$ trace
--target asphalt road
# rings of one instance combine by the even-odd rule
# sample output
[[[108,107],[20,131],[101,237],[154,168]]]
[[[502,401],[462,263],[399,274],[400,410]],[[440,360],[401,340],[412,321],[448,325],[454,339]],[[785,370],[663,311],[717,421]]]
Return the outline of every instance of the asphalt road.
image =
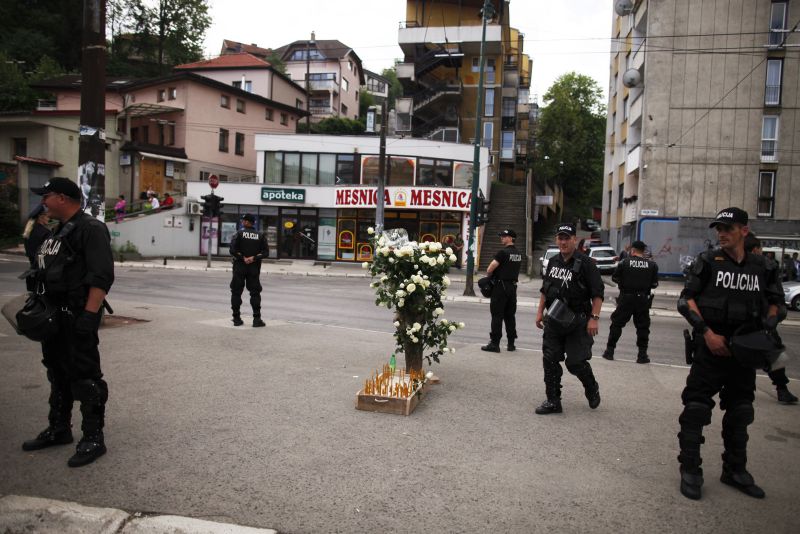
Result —
[[[373,294],[366,279],[281,275],[266,275],[262,273],[262,303],[265,320],[277,320],[312,325],[327,325],[391,333],[391,311],[375,307]],[[109,300],[113,306],[116,300],[143,302],[217,312],[229,312],[229,273],[209,271],[171,270],[117,267],[116,278]],[[687,327],[685,321],[679,318],[652,316],[649,356],[654,363],[684,366],[682,330]],[[489,304],[470,302],[446,302],[446,318],[464,322],[469,326],[451,338],[455,343],[484,344],[489,340]],[[517,314],[518,348],[541,351],[541,332],[534,325],[535,312],[531,306],[520,306]],[[15,294],[23,284],[14,277],[24,268],[24,258],[11,256],[0,256],[0,293]],[[624,330],[616,351],[616,359],[631,360],[636,359],[635,330],[631,321]],[[782,326],[780,331],[790,356],[796,356],[800,347],[800,327]],[[605,347],[609,325],[609,312],[602,312],[600,333],[595,340],[594,357],[599,357]],[[533,298],[538,295],[539,280],[535,279],[528,283],[520,284],[519,296]],[[657,297],[653,308],[675,311],[675,300],[668,297]],[[800,358],[791,357],[786,369],[790,378],[800,378]],[[453,284],[449,296],[462,295],[463,285]],[[246,315],[250,314],[247,293],[245,289],[242,312]],[[607,288],[607,302],[613,302],[616,289]],[[790,316],[800,318],[800,313],[790,312]]]

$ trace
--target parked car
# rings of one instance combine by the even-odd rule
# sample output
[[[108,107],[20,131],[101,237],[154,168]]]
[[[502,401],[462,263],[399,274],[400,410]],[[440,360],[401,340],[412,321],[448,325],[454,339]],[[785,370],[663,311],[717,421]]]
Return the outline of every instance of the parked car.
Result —
[[[617,267],[619,259],[615,249],[607,244],[599,244],[601,245],[590,244],[588,256],[597,266],[601,273],[612,273]]]
[[[599,230],[599,224],[593,219],[581,219],[581,229],[593,232]]]
[[[789,308],[795,311],[800,311],[800,282],[787,282],[783,284],[786,305],[790,307]]]
[[[546,271],[549,259],[560,253],[559,247],[551,246],[547,248],[547,249],[544,255],[540,258],[541,266],[542,264],[540,275],[543,276]]]

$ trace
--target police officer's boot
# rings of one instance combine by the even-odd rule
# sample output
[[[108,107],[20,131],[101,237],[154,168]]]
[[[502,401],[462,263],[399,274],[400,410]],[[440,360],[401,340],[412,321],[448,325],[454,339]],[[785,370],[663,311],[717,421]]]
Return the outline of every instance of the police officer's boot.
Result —
[[[584,387],[586,398],[591,409],[596,409],[599,405],[601,401],[599,390],[599,385],[595,378],[591,367],[588,362],[584,362],[576,367],[567,366],[571,373],[578,377]]]
[[[748,440],[747,427],[753,420],[754,411],[751,404],[738,404],[727,409],[722,422],[722,434],[725,450],[722,455],[723,467],[720,481],[733,487],[754,498],[765,498],[765,491],[755,484],[753,477],[746,469],[747,456],[746,451],[746,445]]]
[[[73,383],[73,395],[81,402],[82,424],[83,435],[76,448],[76,452],[68,461],[68,467],[79,467],[93,462],[107,451],[104,441],[103,429],[104,425],[105,404],[108,397],[107,384],[101,379],[83,379]]]
[[[650,359],[648,355],[647,354],[647,348],[645,347],[639,347],[638,352],[636,363],[642,364],[646,364],[650,363]]]
[[[253,327],[264,327],[266,323],[262,320],[260,316],[256,315],[253,319]]]
[[[609,346],[607,346],[607,347],[602,355],[603,358],[607,360],[613,360],[614,358],[614,353],[615,347]]]
[[[515,339],[511,338],[509,338],[507,342],[507,350],[508,352],[512,352],[516,350],[515,343]]]
[[[51,384],[51,391],[49,399],[50,410],[48,416],[49,426],[33,439],[25,441],[22,445],[22,449],[26,451],[34,451],[57,445],[73,443],[73,436],[71,430],[71,414],[73,402],[72,396],[68,385],[58,384],[53,373],[48,370],[47,376]]]
[[[681,478],[680,491],[686,497],[693,500],[701,499],[702,493],[703,478],[702,461],[700,449],[705,440],[702,434],[703,426],[709,425],[711,418],[711,409],[707,405],[697,402],[687,402],[679,418],[680,430],[678,434],[680,450],[678,457]]]
[[[494,341],[490,341],[487,345],[481,347],[481,350],[483,351],[499,353],[502,352],[498,343]]]
[[[798,402],[798,398],[790,392],[786,386],[779,386],[777,389],[777,398],[780,403],[785,404],[795,404]]]
[[[239,313],[239,312],[234,311],[232,321],[234,326],[240,326],[244,324],[244,323]]]
[[[544,370],[544,379],[547,399],[539,406],[535,409],[535,413],[539,415],[543,415],[555,413],[562,413],[561,396],[561,385],[560,381],[561,375],[561,369],[560,364],[551,361],[545,358],[543,362]]]

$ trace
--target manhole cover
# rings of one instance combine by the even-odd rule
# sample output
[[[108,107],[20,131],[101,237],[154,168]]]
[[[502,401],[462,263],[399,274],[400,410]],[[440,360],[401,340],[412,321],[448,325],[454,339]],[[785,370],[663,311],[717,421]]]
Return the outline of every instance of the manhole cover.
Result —
[[[112,328],[131,325],[150,321],[146,320],[134,318],[116,315],[105,315],[102,324],[102,328]]]

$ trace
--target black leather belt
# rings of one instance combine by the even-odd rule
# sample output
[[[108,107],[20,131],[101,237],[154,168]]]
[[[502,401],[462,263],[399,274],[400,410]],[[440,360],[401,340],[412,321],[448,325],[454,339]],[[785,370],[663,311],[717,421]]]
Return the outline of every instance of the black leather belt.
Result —
[[[651,295],[649,291],[638,291],[622,290],[620,293],[624,295],[630,295],[647,297]]]

